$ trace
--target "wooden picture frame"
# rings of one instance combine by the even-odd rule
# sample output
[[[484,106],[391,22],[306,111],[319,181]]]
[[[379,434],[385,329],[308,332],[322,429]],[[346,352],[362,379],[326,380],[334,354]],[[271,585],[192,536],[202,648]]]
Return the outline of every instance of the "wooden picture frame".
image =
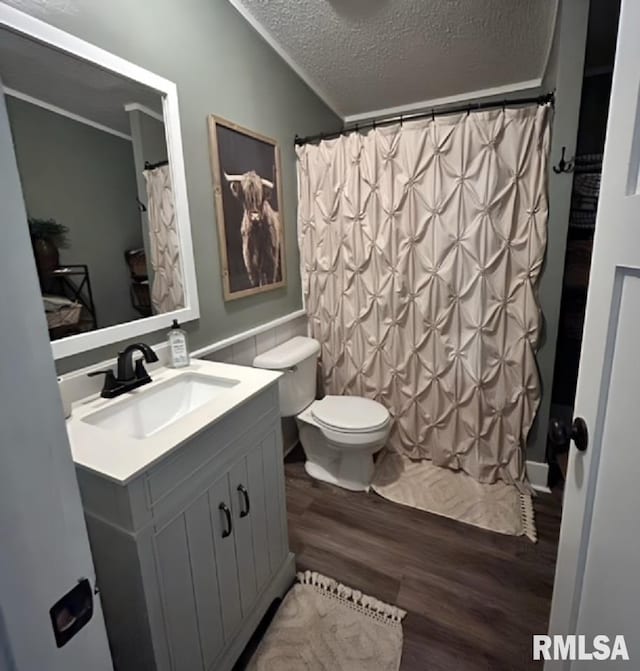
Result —
[[[222,273],[224,300],[229,301],[280,288],[286,286],[286,261],[282,205],[281,168],[279,147],[275,140],[211,114],[208,118],[210,153]]]

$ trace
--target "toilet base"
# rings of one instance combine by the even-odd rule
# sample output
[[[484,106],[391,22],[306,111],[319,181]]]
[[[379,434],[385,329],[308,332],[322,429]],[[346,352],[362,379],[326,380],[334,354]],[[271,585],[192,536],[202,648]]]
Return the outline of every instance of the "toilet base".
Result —
[[[313,478],[353,491],[369,491],[374,472],[374,464],[373,455],[384,446],[389,434],[389,425],[367,433],[357,433],[346,436],[338,432],[320,428],[314,420],[310,406],[296,417],[300,441],[306,457],[305,468],[307,474]]]
[[[344,456],[340,459],[335,461],[333,465],[338,466],[337,471],[333,471],[319,464],[307,459],[305,463],[305,471],[311,477],[351,491],[369,491],[374,469],[373,457],[369,455],[356,455],[352,456]]]

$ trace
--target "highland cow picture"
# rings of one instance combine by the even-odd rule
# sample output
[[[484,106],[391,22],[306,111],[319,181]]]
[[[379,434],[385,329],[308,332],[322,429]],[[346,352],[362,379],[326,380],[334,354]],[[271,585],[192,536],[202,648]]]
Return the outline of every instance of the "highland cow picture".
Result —
[[[225,300],[231,300],[285,286],[285,257],[281,201],[279,149],[275,141],[212,115],[209,120],[210,149]]]

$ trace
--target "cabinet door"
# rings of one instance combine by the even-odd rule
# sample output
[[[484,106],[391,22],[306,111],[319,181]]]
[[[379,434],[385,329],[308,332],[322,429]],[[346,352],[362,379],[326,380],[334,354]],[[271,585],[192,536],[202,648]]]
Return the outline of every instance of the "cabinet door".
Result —
[[[259,501],[255,500],[253,491],[248,480],[246,458],[242,458],[231,470],[229,476],[234,525],[235,544],[239,579],[242,610],[245,617],[249,614],[257,596],[257,588],[254,555],[254,541],[252,527],[252,516],[256,511],[256,506],[260,505]]]
[[[159,574],[161,595],[172,671],[193,671],[208,668],[221,651],[224,644],[220,607],[220,601],[213,550],[208,498],[206,493],[155,534],[154,542]],[[206,635],[201,637],[201,633],[206,631]]]
[[[256,446],[243,445],[242,457],[212,485],[166,523],[154,531],[154,547],[166,634],[171,660],[171,671],[198,671],[211,669],[217,659],[239,630],[243,619],[251,614],[259,595],[267,585],[274,572],[279,569],[287,553],[286,518],[284,503],[283,465],[279,430],[277,428],[264,436]]]
[[[218,582],[220,593],[225,641],[229,642],[235,633],[242,620],[242,616],[235,544],[234,523],[228,475],[224,474],[209,491],[210,517],[214,543]],[[229,511],[228,516],[223,507]]]
[[[235,542],[242,608],[245,616],[250,613],[258,595],[267,584],[271,576],[279,567],[286,553],[282,523],[284,515],[281,484],[283,467],[276,430],[268,434],[241,459],[232,468],[229,475],[233,513]]]
[[[260,444],[249,452],[246,459],[248,484],[251,500],[251,519],[253,543],[253,548],[258,593],[266,585],[272,573],[277,567],[272,567],[270,560],[267,507],[264,468],[264,460],[263,445]]]
[[[222,620],[221,599],[216,567],[213,532],[211,525],[209,498],[208,494],[203,494],[187,511],[185,516],[189,554],[191,558],[191,570],[202,654],[205,669],[209,669],[222,650],[225,642]]]
[[[210,669],[225,646],[236,633],[242,618],[233,525],[233,517],[228,477],[225,473],[213,486],[192,503],[181,513],[155,533],[154,544],[159,573],[160,589],[172,671],[195,671]],[[222,503],[229,511],[230,527],[224,510],[219,508]]]
[[[282,449],[282,443],[280,427],[264,436],[261,445],[261,450],[263,462],[263,483],[265,494],[265,508],[267,521],[268,549],[269,559],[272,573],[280,567],[288,552],[288,544],[286,510],[284,482],[284,465]]]

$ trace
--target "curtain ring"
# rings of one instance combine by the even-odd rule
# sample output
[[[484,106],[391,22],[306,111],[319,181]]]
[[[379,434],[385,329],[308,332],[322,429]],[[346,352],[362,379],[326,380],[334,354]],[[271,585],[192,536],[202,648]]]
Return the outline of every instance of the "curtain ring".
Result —
[[[431,113],[432,122],[435,122],[435,109],[432,108]]]
[[[359,131],[359,125],[357,122],[355,125],[355,132],[358,133]]]
[[[400,124],[402,128],[403,125],[403,116],[401,113],[400,118]]]
[[[376,130],[376,126],[377,124],[376,119],[373,119],[372,124],[373,131],[374,130]]]
[[[506,112],[506,107],[507,103],[506,98],[503,102],[502,108],[503,112]]]

